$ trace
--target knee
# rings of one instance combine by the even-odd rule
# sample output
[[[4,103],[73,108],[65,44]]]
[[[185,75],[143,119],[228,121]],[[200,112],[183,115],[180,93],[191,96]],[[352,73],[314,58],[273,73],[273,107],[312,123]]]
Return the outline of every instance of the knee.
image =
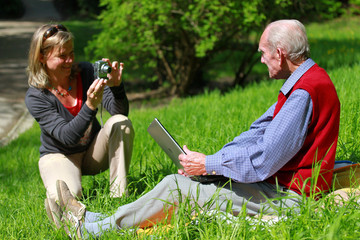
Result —
[[[166,176],[165,176],[161,182],[162,183],[166,185],[171,185],[176,182],[176,178],[177,174],[171,174]]]
[[[106,123],[104,127],[105,129],[109,129],[111,133],[112,129],[122,130],[125,134],[130,135],[134,135],[134,131],[131,120],[127,117],[123,115],[119,114],[118,114],[109,118]]]
[[[171,190],[179,189],[182,190],[185,185],[186,186],[189,186],[188,181],[193,181],[189,178],[178,174],[170,174],[172,175],[167,175],[161,182],[162,184]]]

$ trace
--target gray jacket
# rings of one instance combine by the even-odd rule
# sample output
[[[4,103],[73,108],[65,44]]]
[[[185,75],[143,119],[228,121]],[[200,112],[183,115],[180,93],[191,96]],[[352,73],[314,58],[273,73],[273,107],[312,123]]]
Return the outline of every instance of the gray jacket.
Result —
[[[41,129],[41,136],[40,157],[46,154],[53,153],[73,154],[85,151],[96,135],[101,128],[96,116],[97,110],[93,111],[85,104],[87,97],[87,91],[94,79],[94,70],[92,64],[85,62],[79,63],[83,89],[83,97],[82,95],[83,104],[81,109],[77,116],[74,117],[52,93],[46,89],[39,89],[31,86],[26,93],[25,102],[28,109],[31,114],[39,124]],[[127,116],[129,112],[129,103],[125,91],[123,83],[118,87],[105,87],[102,101],[104,107],[111,115],[120,114]],[[87,138],[84,142],[83,136],[87,134]]]

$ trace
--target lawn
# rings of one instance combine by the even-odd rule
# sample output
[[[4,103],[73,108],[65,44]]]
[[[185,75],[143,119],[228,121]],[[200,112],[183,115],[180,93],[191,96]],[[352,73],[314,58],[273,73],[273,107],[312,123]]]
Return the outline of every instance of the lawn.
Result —
[[[245,88],[235,88],[224,94],[219,91],[208,91],[201,95],[187,98],[176,98],[161,106],[151,108],[143,106],[131,109],[130,115],[136,134],[129,178],[129,196],[116,200],[109,198],[108,171],[94,177],[90,176],[83,177],[84,196],[81,200],[86,204],[89,210],[111,214],[121,205],[134,201],[152,188],[165,176],[176,171],[175,167],[146,131],[147,127],[155,116],[159,118],[181,145],[186,144],[190,149],[208,154],[214,153],[242,132],[270,106],[277,100],[277,95],[283,81],[268,80],[265,76],[263,81],[251,84]],[[342,207],[334,205],[331,199],[316,201],[312,199],[306,199],[298,215],[289,211],[282,220],[274,224],[258,222],[243,215],[230,219],[230,223],[219,217],[200,216],[192,222],[190,211],[184,206],[172,222],[172,228],[159,227],[149,234],[137,234],[132,231],[111,232],[105,234],[104,239],[279,239],[358,239],[360,235],[360,210],[357,203],[353,201]],[[39,174],[37,162],[39,158],[40,132],[38,125],[34,124],[32,128],[13,141],[7,146],[0,148],[0,239],[67,239],[63,230],[55,231],[47,218],[44,208],[45,191]],[[341,104],[341,117],[337,160],[349,160],[360,162],[359,146],[360,104],[358,93],[360,86],[360,30],[360,18],[343,18],[328,22],[309,24],[307,29],[312,51],[312,58],[321,66],[327,70],[337,89]],[[320,204],[326,207],[319,208]],[[104,113],[105,120],[108,115]]]

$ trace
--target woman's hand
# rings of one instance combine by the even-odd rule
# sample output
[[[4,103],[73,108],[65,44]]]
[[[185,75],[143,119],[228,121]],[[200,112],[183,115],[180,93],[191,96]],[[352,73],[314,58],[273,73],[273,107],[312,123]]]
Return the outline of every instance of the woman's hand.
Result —
[[[91,109],[94,110],[96,110],[97,106],[101,103],[103,95],[104,88],[106,84],[107,80],[103,79],[95,79],[94,81],[89,88],[87,92],[87,99],[85,104]]]
[[[121,63],[120,64],[116,61],[115,61],[111,63],[109,59],[103,58],[102,60],[107,62],[108,64],[112,68],[111,73],[107,74],[108,80],[106,84],[110,87],[118,86],[121,84],[122,80],[122,72],[125,64]]]
[[[179,157],[180,162],[184,168],[185,169],[180,169],[179,168],[178,173],[185,176],[200,175],[207,175],[205,164],[206,155],[202,153],[191,151],[188,149],[186,145],[183,148],[186,154],[180,154]]]

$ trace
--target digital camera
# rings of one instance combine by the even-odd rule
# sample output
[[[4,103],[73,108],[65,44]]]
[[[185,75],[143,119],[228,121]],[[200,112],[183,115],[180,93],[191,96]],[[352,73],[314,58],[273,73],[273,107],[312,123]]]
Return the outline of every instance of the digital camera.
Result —
[[[107,62],[100,60],[98,61],[97,61],[93,64],[94,68],[94,79],[98,79],[100,78],[107,79],[107,74],[110,73],[112,68],[109,66]]]

